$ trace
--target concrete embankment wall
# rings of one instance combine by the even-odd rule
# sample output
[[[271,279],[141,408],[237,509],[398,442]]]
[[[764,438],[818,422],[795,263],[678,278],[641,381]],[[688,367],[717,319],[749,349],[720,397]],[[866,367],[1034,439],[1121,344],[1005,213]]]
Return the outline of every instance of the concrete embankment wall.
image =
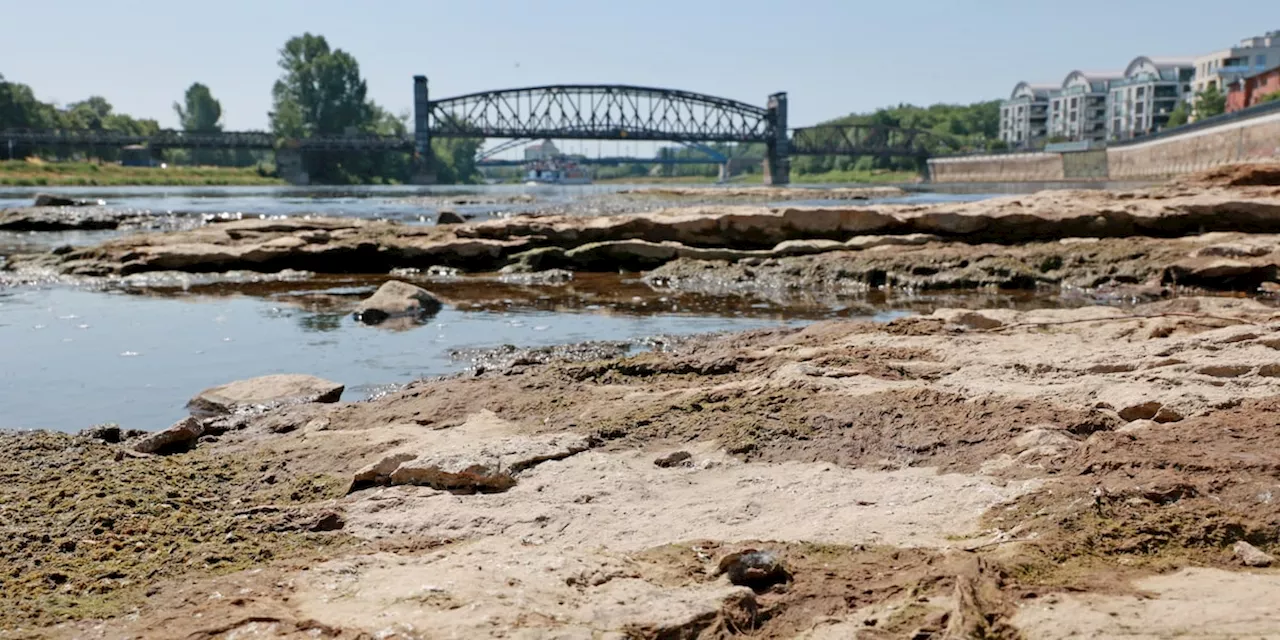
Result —
[[[959,182],[1048,182],[1064,180],[1062,154],[1038,152],[1034,153],[999,154],[950,158],[937,158],[928,160],[931,181],[942,183]]]
[[[1118,180],[1167,177],[1240,162],[1280,159],[1280,112],[1274,112],[1254,118],[1226,123],[1222,125],[1120,146],[1113,146],[1107,149],[1109,177]]]
[[[1253,161],[1280,160],[1280,110],[1272,110],[1253,117],[1230,120],[1211,126],[1191,127],[1184,133],[1168,133],[1146,140],[1112,145],[1107,148],[1075,152],[1046,152],[1001,154],[929,159],[930,178],[937,183],[979,182],[984,183],[1076,181],[1116,181],[1160,179],[1234,163]]]

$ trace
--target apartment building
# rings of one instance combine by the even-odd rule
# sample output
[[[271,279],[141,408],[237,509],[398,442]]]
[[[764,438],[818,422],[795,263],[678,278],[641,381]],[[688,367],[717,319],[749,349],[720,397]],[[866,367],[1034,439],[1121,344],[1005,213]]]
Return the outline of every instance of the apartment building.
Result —
[[[1138,56],[1126,68],[1123,78],[1110,83],[1107,107],[1109,123],[1108,140],[1123,140],[1161,130],[1167,123],[1170,115],[1178,103],[1192,94],[1192,84],[1195,77],[1195,60],[1191,58],[1163,58]]]
[[[1124,78],[1123,72],[1093,72],[1071,71],[1064,80],[1060,88],[1050,96],[1049,137],[1074,141],[1105,141],[1107,137],[1107,104],[1111,84]]]
[[[1280,95],[1280,65],[1248,77],[1237,79],[1230,84],[1226,100],[1226,112],[1232,112],[1254,106],[1261,103],[1263,99],[1273,95]]]
[[[1263,35],[1244,39],[1238,45],[1198,57],[1194,59],[1195,75],[1192,89],[1193,93],[1199,93],[1211,87],[1217,88],[1225,93],[1229,85],[1237,80],[1255,75],[1280,65],[1280,30],[1274,30]]]
[[[1048,136],[1049,107],[1051,95],[1059,89],[1058,85],[1034,84],[1021,82],[1016,85],[1009,98],[1001,104],[1000,137],[1010,148],[1017,149],[1033,147],[1043,142]]]

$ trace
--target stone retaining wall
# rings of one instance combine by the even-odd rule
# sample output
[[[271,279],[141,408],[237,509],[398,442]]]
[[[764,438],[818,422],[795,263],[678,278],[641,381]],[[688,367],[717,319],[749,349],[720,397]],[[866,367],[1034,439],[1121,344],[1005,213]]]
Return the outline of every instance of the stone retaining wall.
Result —
[[[1160,179],[1235,163],[1254,161],[1280,160],[1280,112],[1275,111],[1249,118],[1146,141],[1081,152],[1044,152],[937,158],[928,160],[931,180],[937,183],[987,183],[1116,180],[1114,181]]]
[[[1223,165],[1249,161],[1280,160],[1280,111],[1258,117],[1150,141],[1109,148],[1107,152],[1109,177],[1114,180],[1161,178],[1203,170]]]
[[[1034,153],[1002,154],[948,158],[937,158],[928,160],[930,175],[933,182],[942,183],[969,182],[1043,182],[1060,181],[1064,179],[1062,154],[1038,152]]]

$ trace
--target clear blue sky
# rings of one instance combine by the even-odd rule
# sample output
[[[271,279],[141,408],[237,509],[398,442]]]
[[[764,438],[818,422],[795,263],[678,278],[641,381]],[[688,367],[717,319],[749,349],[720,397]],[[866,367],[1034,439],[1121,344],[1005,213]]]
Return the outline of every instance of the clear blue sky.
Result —
[[[411,107],[413,74],[428,75],[433,97],[444,97],[480,90],[542,84],[611,82],[681,88],[762,104],[770,92],[788,91],[793,126],[898,103],[967,102],[1004,97],[1017,81],[1058,82],[1072,69],[1120,69],[1136,55],[1195,55],[1226,47],[1244,37],[1280,27],[1280,1],[1130,0],[1079,0],[1051,3],[1040,0],[637,0],[218,0],[214,2],[140,0],[0,0],[3,43],[0,71],[8,80],[30,84],[41,99],[67,103],[98,93],[122,112],[158,119],[165,127],[177,125],[171,106],[193,80],[207,83],[222,102],[226,129],[265,129],[279,48],[290,37],[310,30],[358,58],[372,98],[396,113]]]

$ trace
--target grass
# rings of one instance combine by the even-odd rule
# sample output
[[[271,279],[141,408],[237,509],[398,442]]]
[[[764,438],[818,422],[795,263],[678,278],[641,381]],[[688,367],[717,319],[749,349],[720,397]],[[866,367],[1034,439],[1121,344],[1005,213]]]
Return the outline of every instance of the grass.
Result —
[[[286,184],[282,179],[260,175],[257,167],[172,166],[167,168],[149,167],[128,167],[115,164],[103,164],[88,162],[46,162],[37,160],[0,161],[0,186],[221,186],[244,185],[253,186]]]
[[[792,184],[845,184],[849,183],[864,184],[891,184],[916,182],[919,178],[919,174],[913,171],[861,171],[850,170],[846,171],[833,171],[815,174],[805,174],[793,171],[791,175]],[[599,184],[617,183],[624,184],[712,184],[717,182],[716,177],[704,176],[627,176],[615,178],[601,178],[594,181]],[[729,184],[760,184],[763,179],[762,174],[739,174],[729,180]]]
[[[853,170],[841,171],[836,170],[825,173],[811,174],[804,174],[792,171],[791,177],[792,183],[907,183],[916,182],[919,178],[919,174],[914,171],[887,171],[881,170],[865,171]]]

